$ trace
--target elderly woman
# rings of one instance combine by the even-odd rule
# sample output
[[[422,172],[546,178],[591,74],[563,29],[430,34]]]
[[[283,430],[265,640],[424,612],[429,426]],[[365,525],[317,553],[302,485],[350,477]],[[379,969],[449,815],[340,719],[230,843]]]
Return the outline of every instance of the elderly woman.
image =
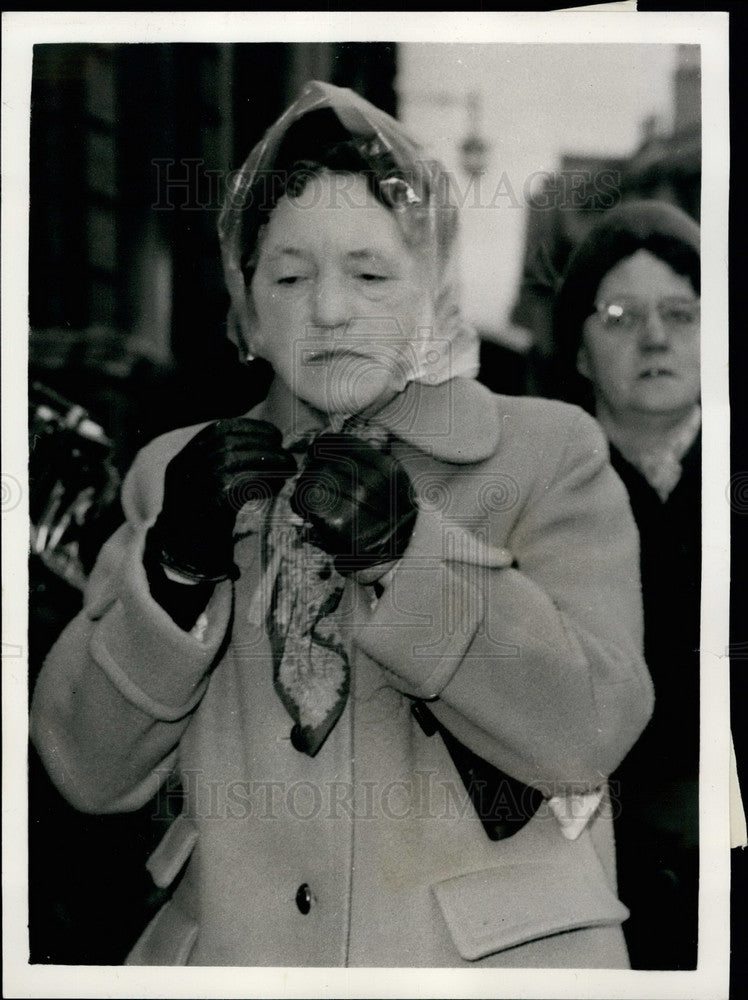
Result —
[[[231,307],[230,327],[243,359],[262,357],[275,375],[267,399],[248,415],[166,434],[142,450],[123,487],[127,524],[105,545],[89,583],[86,607],[54,647],[36,688],[31,731],[52,777],[78,809],[107,812],[141,807],[176,772],[185,791],[185,807],[148,863],[156,884],[176,886],[129,956],[130,964],[365,966],[626,967],[606,779],[642,732],[651,711],[651,684],[641,654],[641,614],[635,529],[620,482],[608,464],[605,441],[591,417],[564,404],[495,397],[474,381],[477,345],[457,310],[452,260],[456,223],[445,174],[421,155],[396,122],[351,92],[312,82],[250,155],[228,196],[220,228]]]
[[[645,630],[645,658],[653,677],[656,700],[655,713],[642,738],[614,776],[619,812],[616,828],[621,896],[633,913],[625,928],[633,966],[641,968],[694,968],[696,959],[698,872],[699,663],[701,482],[700,441],[700,265],[698,225],[677,208],[658,202],[626,202],[603,217],[573,257],[556,301],[555,336],[570,376],[564,381],[565,398],[583,402],[596,416],[610,441],[611,461],[626,487],[640,534]]]

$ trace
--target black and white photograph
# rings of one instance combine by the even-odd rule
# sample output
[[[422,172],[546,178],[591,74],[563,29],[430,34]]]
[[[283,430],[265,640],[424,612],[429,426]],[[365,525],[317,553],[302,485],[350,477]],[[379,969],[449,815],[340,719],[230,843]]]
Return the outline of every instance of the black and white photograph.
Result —
[[[730,849],[746,841],[730,733],[728,602],[730,496],[727,305],[729,159],[726,13],[371,14],[320,12],[3,14],[3,632],[5,993],[9,996],[728,997]]]

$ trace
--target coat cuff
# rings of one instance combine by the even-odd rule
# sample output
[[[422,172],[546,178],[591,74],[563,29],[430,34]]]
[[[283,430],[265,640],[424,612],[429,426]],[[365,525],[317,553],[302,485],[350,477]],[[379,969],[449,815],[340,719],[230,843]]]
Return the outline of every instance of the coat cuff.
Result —
[[[448,565],[445,557],[450,550],[449,529],[435,513],[420,511],[410,543],[370,620],[356,629],[355,640],[359,649],[401,680],[397,687],[406,693],[425,699],[437,698],[460,665],[484,617],[484,598],[476,586]]]
[[[229,580],[217,585],[206,610],[208,624],[202,641],[179,628],[170,617],[151,597],[142,558],[142,538],[140,544],[133,545],[128,552],[121,568],[117,599],[97,624],[91,639],[91,653],[95,661],[127,700],[151,716],[166,721],[174,721],[185,716],[197,705],[207,684],[207,673],[223,641],[231,613],[232,588]]]

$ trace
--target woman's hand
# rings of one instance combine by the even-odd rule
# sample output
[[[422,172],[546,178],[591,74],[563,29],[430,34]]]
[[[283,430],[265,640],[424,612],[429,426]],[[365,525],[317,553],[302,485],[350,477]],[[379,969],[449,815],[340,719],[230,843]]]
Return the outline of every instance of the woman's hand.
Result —
[[[373,580],[381,575],[371,568],[391,564],[401,558],[410,539],[418,511],[412,493],[410,479],[402,466],[391,456],[352,436],[327,433],[319,436],[310,447],[307,460],[291,498],[292,510],[310,526],[310,541],[335,557],[335,569],[344,574],[366,572],[366,580],[373,572]]]
[[[297,471],[294,456],[282,447],[280,430],[266,422],[240,417],[217,421],[204,428],[171,460],[166,470],[162,510],[147,537],[146,556],[191,581],[215,582],[233,575],[233,528],[238,511],[246,502],[275,496],[285,481]]]

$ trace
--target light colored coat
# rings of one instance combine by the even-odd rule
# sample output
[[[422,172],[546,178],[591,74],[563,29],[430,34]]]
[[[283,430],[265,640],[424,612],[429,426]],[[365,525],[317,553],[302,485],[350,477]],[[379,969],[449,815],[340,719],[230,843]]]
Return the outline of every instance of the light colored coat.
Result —
[[[250,612],[261,578],[260,540],[255,534],[237,543],[238,582],[218,584],[207,610],[208,626],[201,638],[181,631],[151,598],[141,560],[145,533],[160,509],[165,466],[198,428],[179,430],[153,441],[137,458],[122,491],[127,523],[106,544],[91,578],[86,606],[58,640],[39,678],[32,713],[32,734],[51,775],[67,798],[81,810],[110,812],[136,809],[148,801],[176,769],[186,790],[186,806],[148,864],[157,883],[167,886],[190,860],[172,898],[156,916],[130,955],[130,963],[204,965],[626,967],[620,923],[628,914],[616,898],[610,801],[606,797],[577,840],[568,840],[548,803],[513,837],[492,843],[481,826],[440,735],[426,736],[410,712],[413,697],[429,699],[432,711],[458,739],[506,773],[553,796],[598,789],[632,746],[652,711],[651,683],[642,659],[637,537],[624,490],[608,463],[606,442],[595,422],[579,409],[544,401],[494,396],[475,382],[457,379],[437,387],[412,385],[378,417],[397,435],[394,450],[413,480],[421,507],[412,541],[381,599],[351,581],[343,597],[342,622],[352,650],[352,692],[340,720],[316,758],[296,752],[289,738],[292,722],[274,691],[269,640]],[[286,412],[270,398],[252,414],[288,430],[300,414]],[[510,550],[516,568],[487,568],[492,550]],[[294,900],[301,885],[309,886],[310,912],[302,913]],[[465,532],[482,542],[464,547]]]

